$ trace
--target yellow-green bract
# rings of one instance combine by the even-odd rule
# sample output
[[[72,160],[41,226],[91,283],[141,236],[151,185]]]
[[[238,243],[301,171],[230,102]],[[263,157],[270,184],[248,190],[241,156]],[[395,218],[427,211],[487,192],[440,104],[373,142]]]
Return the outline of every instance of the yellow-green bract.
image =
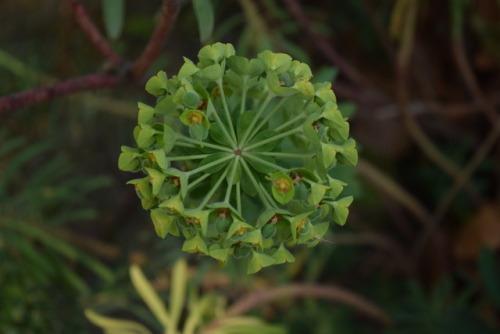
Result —
[[[162,238],[169,234],[186,238],[182,250],[211,256],[223,264],[232,258],[247,263],[248,273],[253,273],[266,266],[293,261],[293,256],[287,248],[299,244],[314,246],[327,231],[330,220],[344,226],[352,197],[340,197],[346,183],[336,178],[331,169],[338,164],[354,166],[358,159],[355,141],[349,138],[349,125],[339,109],[330,83],[311,83],[312,74],[308,65],[292,59],[289,55],[264,51],[254,59],[236,56],[232,44],[218,43],[201,48],[197,63],[186,58],[178,74],[169,78],[162,70],[147,82],[146,90],[158,98],[155,107],[139,103],[138,123],[133,132],[138,148],[123,147],[119,162],[120,169],[133,172],[142,171],[146,176],[128,182],[135,186],[143,208],[150,211],[156,232]]]

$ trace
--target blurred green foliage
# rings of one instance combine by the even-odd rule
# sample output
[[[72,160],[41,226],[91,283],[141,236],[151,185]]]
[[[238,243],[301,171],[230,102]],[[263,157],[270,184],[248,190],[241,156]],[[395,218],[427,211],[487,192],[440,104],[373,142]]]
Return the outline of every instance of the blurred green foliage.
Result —
[[[140,264],[163,300],[169,300],[165,271],[180,256],[176,239],[157,240],[148,217],[135,202],[135,193],[123,185],[128,177],[115,169],[121,143],[133,144],[129,134],[135,123],[137,99],[153,105],[140,84],[109,91],[81,93],[19,110],[0,118],[0,333],[99,333],[83,316],[82,309],[90,306],[109,316],[154,324],[154,319],[138,303],[127,274],[130,263]],[[425,248],[417,263],[412,251],[423,232],[414,216],[356,174],[338,170],[352,187],[345,190],[356,197],[347,226],[330,231],[318,248],[295,251],[296,263],[265,270],[256,277],[247,277],[236,264],[222,270],[197,257],[189,258],[202,292],[217,291],[233,301],[252,290],[295,282],[306,282],[339,285],[363,295],[389,311],[396,325],[387,329],[367,320],[350,307],[314,300],[280,301],[250,312],[270,322],[284,324],[290,333],[487,333],[499,330],[498,244],[480,252],[484,238],[478,237],[496,229],[497,220],[481,215],[484,206],[498,204],[498,156],[490,152],[470,180],[480,196],[475,201],[468,191],[460,193],[440,227],[444,234],[445,266],[438,262],[431,246]],[[385,95],[382,103],[374,104],[346,76],[342,69],[335,69],[289,12],[284,1],[206,1],[213,6],[214,24],[210,34],[209,18],[199,26],[192,2],[185,0],[164,54],[153,63],[148,76],[163,68],[169,74],[178,72],[184,55],[192,59],[200,46],[200,39],[234,43],[238,53],[251,57],[263,49],[284,52],[312,65],[313,73],[336,82],[339,88],[354,87],[354,95],[338,90],[338,99],[353,106],[352,127],[362,157],[377,167],[432,211],[453,181],[421,153],[398,120],[394,99],[394,54],[399,44],[389,33],[408,0],[300,1],[312,27]],[[410,108],[427,135],[448,158],[461,166],[475,153],[490,126],[473,103],[451,58],[450,38],[463,38],[470,63],[487,97],[497,104],[500,24],[498,1],[418,1],[416,45],[411,61]],[[0,95],[5,95],[109,67],[78,28],[63,1],[1,1],[0,5]],[[118,19],[103,19],[102,2],[84,2],[102,31],[106,20],[122,33],[111,43],[116,51],[130,59],[138,55],[148,39],[156,21],[157,2],[127,2],[121,30]],[[105,260],[78,247],[63,232],[92,238],[119,247],[119,256]]]

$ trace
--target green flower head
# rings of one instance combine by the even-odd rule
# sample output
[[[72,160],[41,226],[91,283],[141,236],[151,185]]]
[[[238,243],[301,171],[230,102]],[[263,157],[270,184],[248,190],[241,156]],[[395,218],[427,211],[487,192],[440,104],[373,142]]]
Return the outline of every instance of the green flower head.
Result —
[[[231,44],[214,43],[199,50],[198,64],[186,58],[178,74],[168,78],[165,72],[161,71],[147,82],[146,90],[158,98],[155,107],[139,103],[138,124],[133,132],[138,148],[124,146],[118,162],[121,170],[133,172],[142,171],[145,177],[128,182],[134,185],[145,209],[149,210],[158,236],[164,237],[169,234],[185,237],[183,250],[211,256],[224,264],[229,260],[246,261],[249,274],[266,266],[294,261],[287,247],[298,244],[313,246],[326,232],[331,221],[343,226],[347,218],[351,197],[339,198],[345,183],[332,174],[331,169],[338,164],[353,166],[357,164],[357,153],[354,140],[349,138],[349,124],[338,108],[330,83],[311,84],[312,73],[308,65],[292,59],[289,55],[264,51],[254,59],[237,56]]]

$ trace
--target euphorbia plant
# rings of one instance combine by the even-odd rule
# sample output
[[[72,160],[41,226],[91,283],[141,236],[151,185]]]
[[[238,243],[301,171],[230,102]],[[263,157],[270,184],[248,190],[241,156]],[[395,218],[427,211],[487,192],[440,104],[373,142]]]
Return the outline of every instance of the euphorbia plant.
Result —
[[[138,123],[133,132],[138,148],[123,147],[118,166],[125,171],[142,171],[147,176],[129,181],[136,189],[144,209],[149,210],[157,234],[163,238],[168,234],[184,237],[183,251],[205,254],[225,264],[230,258],[245,259],[249,273],[253,273],[266,266],[293,261],[294,257],[286,248],[299,244],[314,246],[327,231],[331,220],[341,225],[345,224],[352,197],[339,197],[346,183],[332,175],[330,169],[338,164],[353,166],[358,162],[354,139],[349,139],[349,125],[339,110],[330,83],[311,83],[312,74],[308,65],[292,59],[288,54],[265,51],[253,59],[237,56],[231,44],[216,43],[202,48],[195,63],[186,58],[178,74],[170,78],[162,70],[147,82],[146,90],[158,98],[155,107],[139,103]]]

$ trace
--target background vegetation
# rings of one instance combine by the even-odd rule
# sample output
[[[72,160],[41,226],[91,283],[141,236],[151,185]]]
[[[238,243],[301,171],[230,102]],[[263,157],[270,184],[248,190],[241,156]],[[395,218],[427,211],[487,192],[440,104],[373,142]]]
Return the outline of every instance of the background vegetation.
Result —
[[[231,304],[246,296],[255,296],[258,307],[248,312],[272,323],[285,325],[290,333],[491,333],[499,329],[500,299],[499,249],[500,245],[499,91],[500,85],[500,2],[494,0],[466,1],[387,0],[317,1],[278,0],[126,2],[98,1],[40,1],[26,0],[0,2],[0,111],[0,333],[77,333],[100,332],[82,314],[88,306],[103,314],[138,320],[159,333],[160,327],[137,296],[128,278],[128,266],[138,263],[164,299],[168,301],[170,269],[181,255],[179,239],[157,239],[147,213],[141,209],[132,186],[124,185],[129,176],[116,170],[120,145],[132,145],[137,102],[154,103],[143,88],[146,79],[160,69],[176,74],[184,56],[194,59],[201,44],[218,41],[234,43],[238,53],[252,57],[264,48],[287,53],[310,64],[319,79],[331,80],[342,110],[350,114],[351,128],[362,158],[355,172],[338,169],[350,182],[349,193],[356,196],[347,225],[333,228],[319,247],[295,249],[297,263],[271,267],[250,278],[238,267],[219,268],[213,260],[189,257],[189,273],[201,293],[216,292]],[[332,303],[304,290],[304,284],[350,293],[349,298]],[[286,289],[283,296],[268,304],[256,291],[300,285],[306,299],[289,299],[300,294]],[[371,316],[351,301],[358,296],[370,301],[389,318]],[[92,30],[85,26],[85,12],[110,42],[89,39]],[[158,57],[143,53],[143,49],[161,52]],[[12,94],[48,86],[16,97]]]

